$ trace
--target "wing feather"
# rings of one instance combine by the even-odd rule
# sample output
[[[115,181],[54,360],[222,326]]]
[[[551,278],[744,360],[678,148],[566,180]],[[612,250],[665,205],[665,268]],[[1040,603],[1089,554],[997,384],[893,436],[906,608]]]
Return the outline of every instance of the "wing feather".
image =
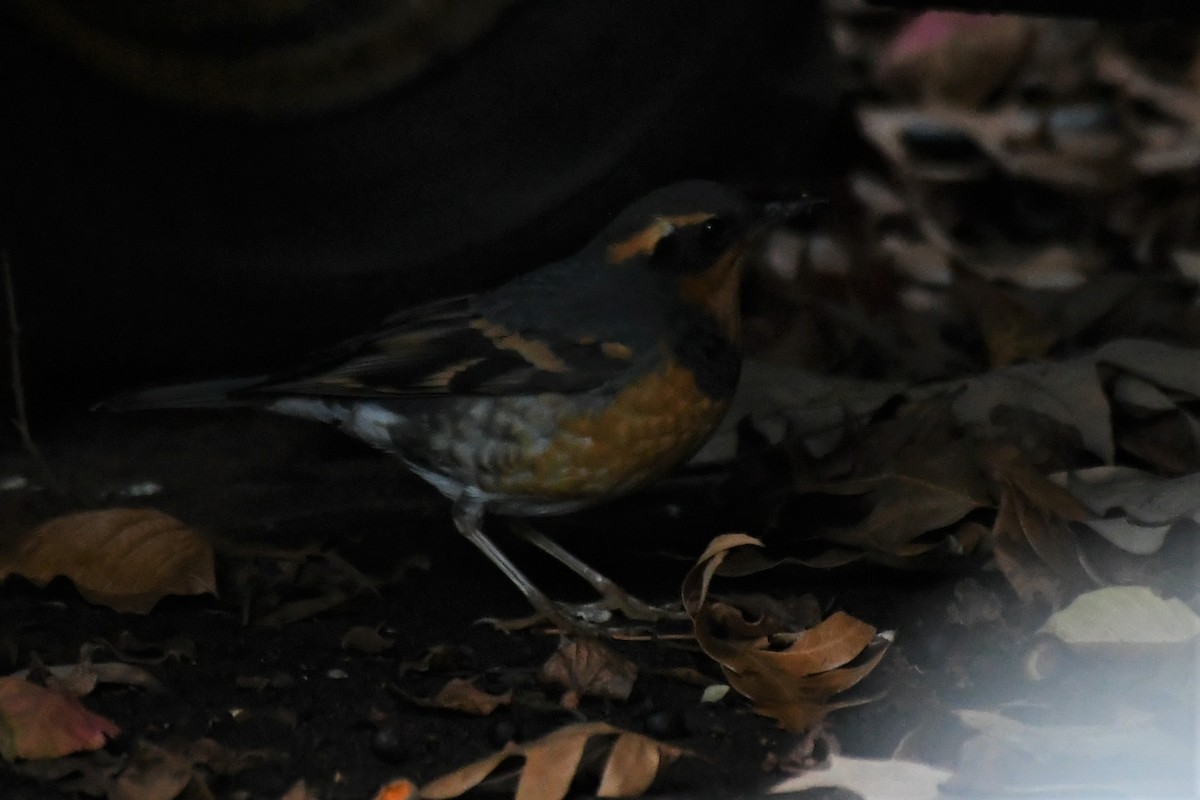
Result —
[[[635,350],[626,343],[573,338],[547,331],[512,330],[482,314],[470,296],[442,300],[391,316],[380,330],[346,342],[299,369],[283,374],[253,388],[254,394],[291,394],[364,398],[413,397],[452,394],[500,395],[588,391],[618,378],[631,367]]]

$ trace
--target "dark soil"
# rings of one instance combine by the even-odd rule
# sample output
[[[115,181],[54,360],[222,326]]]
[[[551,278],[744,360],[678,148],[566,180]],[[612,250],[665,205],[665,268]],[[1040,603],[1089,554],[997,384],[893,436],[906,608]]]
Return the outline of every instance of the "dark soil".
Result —
[[[669,668],[691,667],[720,683],[719,669],[689,643],[675,640],[612,643],[641,669],[632,696],[624,703],[586,699],[576,713],[557,708],[559,690],[538,684],[537,671],[558,640],[535,631],[501,634],[479,619],[521,617],[528,609],[503,576],[454,533],[441,498],[387,459],[321,428],[255,414],[198,412],[191,414],[91,415],[59,426],[44,444],[58,481],[88,504],[149,504],[220,535],[221,597],[168,598],[148,615],[121,614],[87,603],[63,580],[41,590],[14,578],[0,588],[0,674],[36,663],[74,663],[85,643],[118,643],[131,634],[150,655],[183,643],[190,654],[148,665],[164,690],[101,686],[85,703],[116,721],[124,732],[105,752],[114,761],[141,740],[165,743],[211,738],[230,751],[253,756],[229,774],[212,774],[210,787],[217,798],[277,798],[301,777],[323,798],[365,798],[390,777],[427,780],[495,750],[508,740],[527,741],[573,720],[603,720],[684,746],[693,754],[675,763],[655,785],[655,796],[750,797],[835,743],[857,755],[887,756],[930,706],[984,701],[1021,677],[1005,622],[965,627],[946,622],[946,609],[955,602],[956,576],[860,570],[840,575],[781,570],[752,588],[784,597],[813,592],[822,607],[846,610],[882,628],[898,628],[898,641],[860,694],[883,699],[835,713],[816,742],[786,733],[732,693],[716,704],[700,704],[701,687],[666,675]],[[544,529],[631,590],[656,602],[676,597],[683,574],[711,536],[721,531],[713,497],[722,475],[682,475],[643,495],[569,518],[545,521]],[[248,546],[296,552],[313,543],[375,577],[399,576],[323,612],[272,627],[243,622],[271,603],[318,595],[346,577],[317,556],[290,577],[281,577],[287,558],[246,555]],[[478,678],[481,689],[515,691],[516,701],[485,718],[420,707],[411,699],[431,696],[452,676]],[[503,545],[556,598],[588,599],[552,562],[506,535],[502,520],[491,521]],[[78,797],[64,785],[0,770],[0,796],[14,800]],[[370,626],[396,643],[373,656],[341,647],[342,636],[354,626]],[[44,492],[20,495],[27,512],[80,507]],[[163,493],[143,500],[119,500],[121,489],[148,479],[162,484]],[[403,668],[436,646],[450,654],[424,671]],[[3,474],[34,474],[22,458],[9,458]],[[987,574],[979,591],[1004,590]],[[111,649],[101,647],[94,659],[111,660]]]

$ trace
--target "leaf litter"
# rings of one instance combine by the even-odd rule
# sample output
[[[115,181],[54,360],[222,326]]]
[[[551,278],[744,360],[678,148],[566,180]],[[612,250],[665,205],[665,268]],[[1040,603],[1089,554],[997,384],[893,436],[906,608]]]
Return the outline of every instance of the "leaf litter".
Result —
[[[1200,315],[1196,311],[1200,209],[1188,172],[1200,163],[1200,97],[1195,80],[1200,41],[1191,25],[1172,34],[1156,26],[929,11],[908,16],[846,0],[831,3],[834,41],[850,69],[859,130],[880,161],[853,169],[842,219],[818,222],[812,234],[849,255],[817,281],[815,262],[771,269],[793,285],[778,290],[809,318],[751,320],[752,330],[775,335],[753,341],[785,382],[796,369],[820,370],[824,381],[858,382],[858,408],[846,403],[815,436],[819,400],[797,394],[793,406],[743,400],[756,442],[753,457],[792,476],[756,493],[748,484],[738,490],[769,509],[752,530],[770,545],[772,563],[802,564],[819,584],[822,571],[862,569],[863,562],[944,571],[999,570],[1018,606],[978,582],[974,596],[993,598],[987,609],[947,606],[964,642],[989,629],[998,666],[1009,652],[1043,659],[1026,684],[975,685],[976,703],[1037,697],[1060,724],[1014,723],[1005,735],[1046,742],[1041,767],[1019,773],[1035,752],[1002,744],[987,716],[959,717],[982,726],[961,748],[944,748],[923,794],[1037,792],[1186,792],[1184,749],[1194,745],[1194,643],[1200,454]],[[869,777],[906,775],[911,760],[862,763],[835,754],[829,761],[845,772],[826,784],[815,771],[794,785],[851,787],[864,796],[894,796]],[[1113,698],[1105,683],[1140,679],[1154,685]],[[979,656],[957,668],[972,681],[982,681]],[[835,293],[853,300],[837,313],[820,313]],[[1109,727],[1135,717],[1141,734],[1117,734]],[[778,252],[805,252],[806,243],[792,235]],[[1101,754],[1089,745],[1106,737],[1122,742]],[[1153,34],[1179,45],[1169,54],[1155,47]],[[1176,732],[1169,747],[1150,723]],[[903,620],[897,647],[911,656]]]

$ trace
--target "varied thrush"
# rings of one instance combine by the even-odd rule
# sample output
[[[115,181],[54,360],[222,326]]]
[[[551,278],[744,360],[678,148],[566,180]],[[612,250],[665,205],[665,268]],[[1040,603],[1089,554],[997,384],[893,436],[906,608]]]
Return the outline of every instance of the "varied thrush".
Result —
[[[743,259],[753,239],[751,206],[736,192],[716,183],[692,180],[655,191],[623,211],[577,254],[535,270],[486,293],[445,299],[394,314],[376,331],[348,341],[298,370],[268,376],[167,387],[117,399],[110,407],[202,407],[251,403],[279,413],[335,424],[347,434],[395,455],[452,501],[455,526],[516,584],[536,609],[557,624],[572,624],[481,531],[484,512],[520,517],[567,513],[636,489],[686,461],[709,436],[729,406],[739,375],[739,288]],[[544,537],[527,531],[527,537],[588,579],[610,599],[621,592],[614,585]]]

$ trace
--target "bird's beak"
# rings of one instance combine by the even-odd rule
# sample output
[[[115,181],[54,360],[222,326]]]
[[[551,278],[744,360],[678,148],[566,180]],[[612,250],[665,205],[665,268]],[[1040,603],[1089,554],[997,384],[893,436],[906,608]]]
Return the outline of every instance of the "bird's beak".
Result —
[[[784,201],[771,201],[758,204],[752,208],[752,221],[743,237],[743,244],[748,251],[762,244],[770,232],[780,227],[797,224],[806,219],[817,209],[828,203],[828,198],[805,196],[799,199]]]
[[[798,199],[785,201],[775,201],[763,203],[760,207],[759,218],[762,224],[773,227],[806,218],[815,211],[829,202],[828,198],[824,197],[806,195]]]

